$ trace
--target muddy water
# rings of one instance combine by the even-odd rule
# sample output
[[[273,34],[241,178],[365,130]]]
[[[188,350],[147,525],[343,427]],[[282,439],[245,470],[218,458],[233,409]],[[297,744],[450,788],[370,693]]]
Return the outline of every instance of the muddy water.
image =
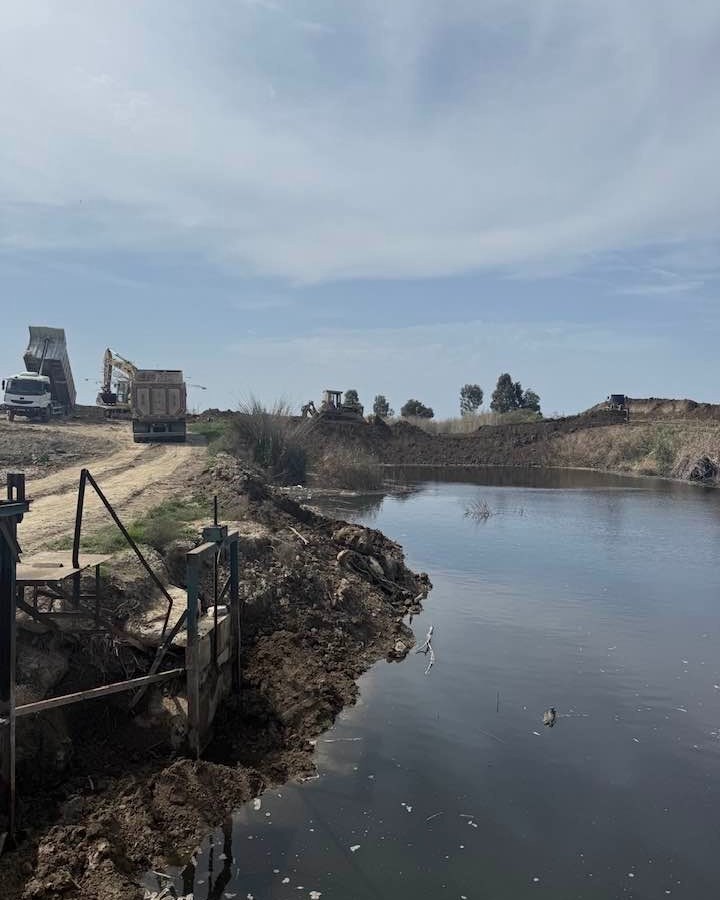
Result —
[[[466,482],[438,482],[426,471],[413,494],[345,503],[341,514],[367,521],[404,544],[412,567],[429,571],[435,587],[424,614],[413,623],[419,639],[434,625],[435,666],[426,676],[427,657],[414,654],[401,665],[378,664],[361,682],[363,700],[318,741],[319,779],[266,793],[260,809],[248,806],[204,845],[196,871],[175,882],[177,896],[192,891],[195,898],[415,898],[554,898],[709,898],[717,895],[720,870],[720,492],[582,473],[492,472],[448,475]],[[476,523],[464,514],[473,500],[485,501],[491,516]],[[552,706],[558,711],[554,728],[543,727],[543,711]]]

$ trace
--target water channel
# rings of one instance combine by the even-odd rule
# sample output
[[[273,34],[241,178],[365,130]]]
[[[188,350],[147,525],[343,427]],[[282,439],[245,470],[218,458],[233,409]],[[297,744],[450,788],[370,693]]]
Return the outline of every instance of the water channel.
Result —
[[[585,472],[492,469],[467,472],[404,472],[412,492],[337,501],[332,509],[342,517],[371,524],[403,544],[411,567],[428,572],[435,586],[422,614],[412,624],[420,643],[432,624],[435,664],[427,675],[427,656],[414,654],[400,664],[379,663],[361,679],[361,699],[317,742],[318,779],[273,790],[236,813],[231,826],[208,837],[190,885],[178,878],[177,896],[192,890],[195,900],[313,898],[350,900],[444,898],[478,900],[653,898],[711,898],[720,890],[720,492],[656,480],[638,480]],[[557,712],[554,728],[543,726],[543,712],[553,706]],[[465,515],[473,506],[487,511],[479,520]]]

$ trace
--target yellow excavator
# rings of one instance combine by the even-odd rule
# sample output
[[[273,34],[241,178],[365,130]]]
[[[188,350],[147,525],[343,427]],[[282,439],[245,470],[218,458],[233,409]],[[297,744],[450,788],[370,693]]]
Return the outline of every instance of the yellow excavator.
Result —
[[[108,348],[105,352],[103,359],[103,374],[101,390],[98,394],[96,404],[111,412],[124,413],[130,413],[131,407],[131,393],[132,383],[137,379],[138,369],[133,363]],[[116,390],[112,391],[114,371],[121,373],[115,383]]]

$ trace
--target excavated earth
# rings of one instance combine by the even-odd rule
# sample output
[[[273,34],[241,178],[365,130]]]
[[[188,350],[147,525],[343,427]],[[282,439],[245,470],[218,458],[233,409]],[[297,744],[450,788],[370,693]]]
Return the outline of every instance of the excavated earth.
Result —
[[[78,466],[109,454],[117,448],[122,430],[120,426],[104,423],[100,426],[76,422],[64,422],[56,424],[32,423],[20,418],[11,423],[0,415],[0,483],[4,484],[6,471],[23,471],[29,480],[45,475],[74,464]]]
[[[167,730],[151,714],[157,695],[131,717],[125,695],[88,702],[19,721],[19,777],[21,842],[0,858],[2,900],[138,900],[145,895],[138,878],[147,870],[187,863],[194,848],[237,807],[269,786],[314,772],[312,739],[331,725],[339,710],[357,699],[356,678],[377,660],[401,661],[414,639],[403,618],[417,609],[431,587],[427,577],[407,570],[401,548],[377,531],[328,519],[303,507],[241,467],[237,461],[221,454],[202,474],[200,488],[219,495],[221,518],[240,530],[243,638],[241,694],[222,708],[211,744],[199,763],[172,749]],[[155,654],[141,640],[143,620],[157,609],[159,592],[129,554],[122,554],[108,568],[102,614],[112,627],[114,637],[57,634],[27,619],[21,622],[18,653],[19,702],[146,673]],[[193,543],[177,541],[160,554],[146,554],[165,584],[183,587],[184,554]],[[162,668],[179,665],[170,652]],[[169,684],[162,689],[169,696],[182,686]]]

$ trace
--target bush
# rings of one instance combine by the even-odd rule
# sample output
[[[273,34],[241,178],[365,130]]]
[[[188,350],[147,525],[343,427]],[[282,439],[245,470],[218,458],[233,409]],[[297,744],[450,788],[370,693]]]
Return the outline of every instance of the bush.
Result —
[[[338,447],[322,456],[316,470],[317,481],[320,485],[344,489],[362,491],[373,491],[381,489],[383,485],[383,477],[382,470],[377,461],[364,451],[357,448],[345,447]]]
[[[231,452],[239,456],[247,455],[251,461],[262,469],[274,480],[283,484],[300,484],[305,482],[307,470],[307,453],[305,447],[305,439],[312,420],[297,421],[292,418],[290,408],[282,402],[277,403],[269,410],[254,398],[249,403],[241,405],[239,415],[231,424],[228,434],[228,445]]]

